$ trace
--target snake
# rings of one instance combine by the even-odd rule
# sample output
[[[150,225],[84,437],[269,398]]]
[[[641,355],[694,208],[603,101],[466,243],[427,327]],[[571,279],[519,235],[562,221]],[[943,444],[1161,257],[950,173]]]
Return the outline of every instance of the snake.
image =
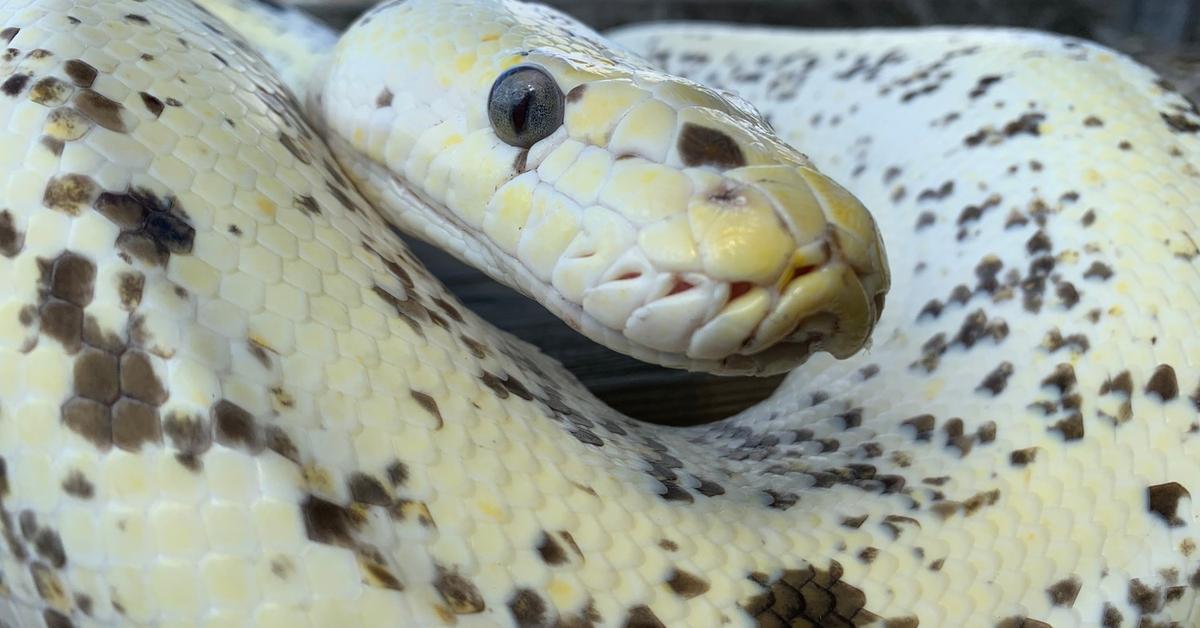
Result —
[[[644,23],[601,34],[552,8],[506,0],[390,0],[336,33],[289,7],[258,0],[2,0],[0,15],[0,621],[4,626],[995,626],[1200,626],[1200,521],[1189,492],[1200,487],[1200,248],[1195,240],[1200,112],[1165,79],[1121,54],[1080,38],[987,27],[824,30],[687,22]],[[432,242],[536,300],[588,338],[654,365],[724,374],[789,374],[767,400],[718,422],[679,428],[642,423],[604,405],[558,363],[466,309],[407,249],[402,233]]]

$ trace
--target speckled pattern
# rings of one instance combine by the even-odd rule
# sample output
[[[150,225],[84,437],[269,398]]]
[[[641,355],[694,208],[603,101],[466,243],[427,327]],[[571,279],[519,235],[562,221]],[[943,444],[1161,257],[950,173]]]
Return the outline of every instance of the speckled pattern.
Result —
[[[1199,115],[1151,73],[1112,53],[1081,42],[1003,30],[823,34],[658,26],[621,32],[618,38],[671,70],[738,91],[757,105],[777,131],[871,207],[888,246],[894,285],[870,349],[844,361],[816,355],[763,404],[719,424],[679,430],[639,424],[601,406],[561,368],[462,309],[405,251],[382,213],[361,198],[289,93],[249,48],[213,16],[178,2],[7,0],[0,10],[0,212],[0,618],[8,625],[469,626],[612,625],[1195,626],[1200,569],[1192,491],[1200,480],[1200,379],[1193,224]]]

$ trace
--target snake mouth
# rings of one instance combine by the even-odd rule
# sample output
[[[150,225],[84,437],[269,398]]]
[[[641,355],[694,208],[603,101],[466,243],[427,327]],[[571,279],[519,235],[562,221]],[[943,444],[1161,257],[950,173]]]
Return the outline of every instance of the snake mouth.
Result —
[[[855,197],[813,169],[767,165],[731,171],[690,210],[691,227],[702,256],[709,249],[705,272],[678,272],[667,258],[654,250],[655,239],[639,238],[640,249],[625,255],[583,298],[584,309],[610,315],[601,321],[636,344],[698,364],[704,370],[721,374],[772,375],[795,367],[820,350],[845,359],[864,347],[881,315],[890,281],[883,244],[872,220]],[[601,305],[588,302],[607,292],[616,295]],[[617,296],[637,302],[635,307],[620,308]],[[719,215],[707,215],[715,201]],[[732,217],[732,229],[720,221]]]

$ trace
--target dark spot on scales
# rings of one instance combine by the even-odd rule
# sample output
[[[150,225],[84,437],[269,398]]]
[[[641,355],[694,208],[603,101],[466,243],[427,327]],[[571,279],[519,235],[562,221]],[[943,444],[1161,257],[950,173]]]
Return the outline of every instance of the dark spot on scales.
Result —
[[[701,578],[688,572],[678,569],[674,569],[670,574],[666,582],[667,586],[674,592],[681,597],[685,599],[691,599],[700,595],[708,591],[710,587],[709,583]]]
[[[443,418],[438,407],[436,400],[428,394],[416,391],[410,391],[411,397],[426,411],[435,418],[437,425],[435,429],[440,429],[444,424]]]
[[[623,624],[624,628],[667,628],[650,608],[643,605],[629,609]]]
[[[176,204],[173,198],[160,199],[147,190],[134,189],[123,194],[103,193],[96,201],[93,207],[122,230],[115,243],[122,251],[151,265],[165,266],[171,254],[189,254],[192,249],[195,230],[188,222],[186,214]]]
[[[1179,392],[1177,379],[1174,370],[1171,366],[1164,364],[1160,364],[1155,369],[1145,388],[1146,394],[1155,394],[1163,402],[1171,401],[1177,397]]]
[[[9,258],[13,258],[22,250],[24,243],[24,233],[18,231],[14,223],[14,218],[12,213],[6,209],[0,212],[0,255]]]
[[[95,491],[95,487],[81,471],[77,470],[72,470],[62,482],[61,486],[66,493],[80,499],[91,499],[94,495]]]
[[[379,480],[364,473],[358,472],[352,474],[347,484],[351,497],[355,502],[383,506],[389,505],[392,501],[383,485]]]
[[[680,132],[677,147],[683,163],[690,167],[709,165],[727,169],[745,166],[745,158],[736,141],[723,132],[691,123],[685,123]]]
[[[381,91],[376,98],[375,103],[378,108],[383,108],[391,106],[393,101],[393,93],[385,87]]]
[[[214,440],[218,443],[231,448],[244,448],[255,454],[263,449],[262,439],[257,427],[254,417],[251,413],[235,403],[223,399],[214,404],[211,410],[211,419],[214,430]]]
[[[339,505],[309,494],[300,505],[301,513],[303,517],[307,536],[310,540],[319,543],[348,547],[352,546],[352,532],[356,525],[355,519],[347,509]]]
[[[1053,606],[1072,607],[1076,599],[1081,587],[1081,582],[1075,578],[1068,578],[1051,585],[1046,591]]]
[[[28,82],[31,77],[29,74],[14,74],[0,84],[0,92],[11,97],[15,97],[23,91]]]
[[[486,607],[481,594],[475,585],[464,577],[455,572],[439,567],[439,574],[433,584],[435,588],[454,614],[473,614],[482,612]]]
[[[1190,498],[1190,492],[1176,481],[1162,484],[1147,487],[1147,510],[1156,515],[1171,527],[1181,527],[1185,525],[1185,520],[1177,515],[1178,503],[1181,498]]]
[[[160,99],[146,92],[139,92],[140,97],[144,106],[155,118],[159,117],[164,109],[165,105]]]
[[[124,133],[128,130],[126,125],[121,116],[122,105],[90,89],[83,89],[77,93],[73,100],[75,108],[86,117],[102,127],[115,132]]]
[[[76,86],[84,88],[90,88],[98,74],[97,69],[84,61],[77,59],[72,59],[64,62],[64,71]]]
[[[547,532],[543,532],[543,537],[537,548],[537,550],[543,562],[549,565],[560,565],[568,562],[567,554],[564,548]]]
[[[517,590],[508,603],[509,610],[519,627],[526,627],[541,626],[546,624],[546,614],[547,608],[545,602],[534,590],[523,588]]]

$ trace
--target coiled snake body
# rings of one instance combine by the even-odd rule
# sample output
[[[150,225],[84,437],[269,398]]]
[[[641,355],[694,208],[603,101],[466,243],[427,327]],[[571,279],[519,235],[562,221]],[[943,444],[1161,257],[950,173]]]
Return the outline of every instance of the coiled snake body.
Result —
[[[615,38],[663,69],[740,95],[725,95],[665,76],[566,18],[540,8],[485,0],[387,3],[365,15],[338,41],[289,13],[256,4],[211,6],[220,16],[254,15],[243,39],[215,15],[184,1],[3,0],[0,12],[0,330],[0,617],[6,625],[396,626],[458,625],[1197,626],[1200,532],[1189,492],[1200,486],[1200,349],[1195,211],[1200,114],[1146,68],[1086,42],[1023,32],[982,30],[807,32],[677,24],[629,28]],[[604,407],[556,364],[462,309],[397,240],[399,228],[436,240],[534,295],[593,338],[662,364],[738,372],[776,371],[806,360],[768,401],[717,424],[677,430],[641,424]],[[492,83],[513,67],[518,87],[537,97],[507,102]],[[254,48],[278,65],[289,91]]]

